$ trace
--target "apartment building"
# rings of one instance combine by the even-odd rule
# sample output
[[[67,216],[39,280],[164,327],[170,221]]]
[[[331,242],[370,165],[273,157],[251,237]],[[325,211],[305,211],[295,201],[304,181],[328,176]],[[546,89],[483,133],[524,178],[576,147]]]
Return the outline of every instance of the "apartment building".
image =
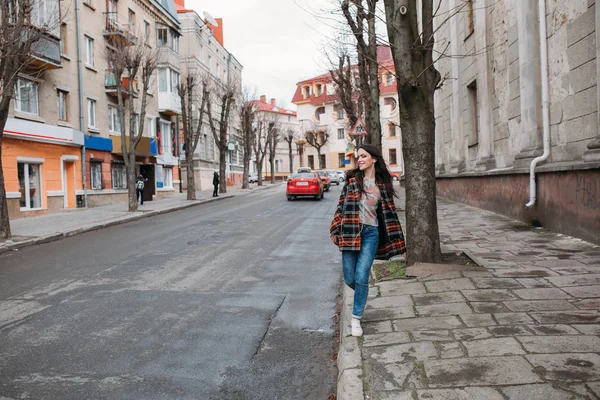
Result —
[[[253,101],[256,111],[256,121],[260,121],[267,122],[271,121],[275,123],[278,131],[277,144],[275,150],[275,154],[274,171],[271,171],[268,151],[263,162],[262,173],[269,179],[273,173],[277,179],[285,179],[288,175],[299,167],[297,148],[296,142],[300,139],[300,127],[298,123],[296,112],[281,107],[276,104],[276,99],[272,98],[267,103],[267,97],[262,94],[258,100]],[[288,135],[292,135],[293,139],[291,143],[292,149],[292,165],[290,165],[290,148],[288,142],[283,138]],[[257,161],[255,155],[252,156],[251,172],[256,173],[257,170],[256,165]]]
[[[443,196],[600,244],[600,137],[598,127],[600,96],[597,86],[600,71],[597,67],[600,35],[600,10],[593,0],[559,0],[541,3],[546,13],[540,17],[539,2],[515,0],[472,0],[466,1],[451,0],[442,2],[438,20],[437,51],[447,53],[436,64],[446,82],[436,94],[436,150],[439,194]],[[534,176],[530,171],[533,160],[543,155],[548,157],[537,165]],[[544,113],[543,104],[548,104],[548,114]]]
[[[179,69],[178,40],[181,32],[173,0],[80,0],[69,2],[54,0],[38,0],[43,2],[41,21],[59,21],[37,46],[32,67],[22,71],[15,87],[16,91],[4,134],[3,147],[3,164],[11,218],[18,218],[65,209],[85,206],[85,198],[89,207],[127,201],[125,168],[121,152],[121,124],[117,112],[116,83],[106,58],[106,52],[117,40],[133,46],[142,39],[150,48],[159,47],[159,66],[154,81],[158,82],[151,91],[142,140],[137,148],[138,170],[150,180],[146,192],[147,200],[175,190],[179,182],[177,148],[174,144],[174,128],[181,108],[175,95]],[[127,88],[129,84],[126,77],[120,84]],[[82,65],[78,69],[78,55]],[[84,175],[88,184],[83,184]]]
[[[87,193],[88,207],[126,201],[127,195],[126,171],[121,152],[121,131],[126,125],[119,120],[117,108],[118,102],[116,86],[120,84],[125,90],[130,83],[125,76],[120,83],[116,81],[106,56],[107,50],[119,43],[134,46],[144,44],[157,51],[158,65],[151,82],[145,119],[143,136],[136,148],[137,170],[148,180],[145,190],[145,202],[178,190],[179,182],[176,126],[181,109],[177,88],[179,81],[179,39],[181,31],[173,0],[82,0],[81,17],[85,24],[81,26],[83,69],[84,127],[87,161],[86,176],[89,183]],[[68,57],[72,59],[76,57],[76,40],[68,40],[76,37],[74,24],[69,21],[66,26]],[[75,68],[75,60],[67,60],[64,70]],[[140,93],[132,99],[137,107],[141,99]],[[140,88],[136,82],[132,82],[137,93]],[[126,119],[133,118],[137,120],[138,116],[127,115]]]
[[[222,18],[217,18],[214,25],[208,22],[195,11],[186,9],[184,0],[176,0],[177,11],[182,27],[182,36],[180,49],[182,68],[191,73],[201,76],[207,75],[211,79],[214,90],[218,88],[231,87],[241,94],[243,65],[225,47],[223,34],[224,30]],[[209,125],[208,117],[206,113],[201,136],[194,157],[194,166],[196,186],[197,190],[205,190],[212,187],[213,172],[219,170],[219,152]],[[229,128],[226,158],[226,178],[228,185],[241,184],[243,176],[243,154],[239,116],[232,108]],[[217,101],[213,101],[213,118],[217,118],[220,114],[220,105]],[[182,182],[186,183],[185,176]]]
[[[320,152],[314,147],[309,145],[306,140],[299,140],[300,165],[316,168],[338,169],[342,170],[352,168],[355,157],[354,153],[357,142],[357,138],[350,135],[352,128],[339,101],[330,73],[322,75],[298,82],[292,102],[297,105],[297,117],[300,127],[301,137],[307,134],[316,135],[317,141],[323,145]],[[403,172],[401,137],[399,126],[399,116],[396,83],[394,73],[394,67],[389,46],[379,46],[378,50],[379,72],[381,121],[382,131],[382,150],[384,158],[388,164],[391,172],[400,177]],[[355,71],[357,66],[352,66]]]

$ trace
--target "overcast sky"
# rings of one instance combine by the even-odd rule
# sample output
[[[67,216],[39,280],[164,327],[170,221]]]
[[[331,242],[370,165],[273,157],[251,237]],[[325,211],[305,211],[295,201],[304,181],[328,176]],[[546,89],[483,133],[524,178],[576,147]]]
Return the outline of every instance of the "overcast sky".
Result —
[[[243,85],[257,87],[258,95],[265,94],[267,99],[276,98],[278,104],[296,110],[291,102],[297,82],[326,72],[321,47],[333,30],[326,21],[315,19],[314,14],[326,1],[316,0],[186,0],[186,8],[196,10],[201,17],[203,11],[207,11],[215,18],[223,18],[225,48],[243,64]]]

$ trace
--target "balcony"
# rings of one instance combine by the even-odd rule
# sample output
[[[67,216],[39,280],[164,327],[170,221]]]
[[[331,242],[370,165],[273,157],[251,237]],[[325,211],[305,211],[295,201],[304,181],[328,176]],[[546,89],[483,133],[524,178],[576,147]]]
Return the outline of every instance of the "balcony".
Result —
[[[169,116],[181,114],[181,100],[178,94],[174,93],[166,92],[158,92],[158,110],[159,112]]]
[[[168,65],[166,66],[174,67],[174,69],[179,70],[180,66],[180,57],[178,53],[177,53],[168,46],[158,46],[158,65],[163,66]]]
[[[116,78],[114,74],[111,70],[107,70],[105,74],[104,87],[105,85],[105,92],[109,95],[117,97],[117,82]],[[121,93],[124,99],[127,99],[129,96],[129,87],[130,79],[126,77],[121,79]],[[138,91],[137,82],[133,79],[133,96],[136,97],[138,96]]]
[[[124,24],[119,23],[118,13],[113,12],[105,12],[103,14],[105,18],[105,26],[103,32],[104,37],[115,44],[123,46],[134,45],[137,41],[137,37],[134,33],[134,27]]]
[[[28,65],[41,70],[61,68],[60,43],[60,39],[51,35],[45,34],[40,37],[41,38],[32,44],[32,55]]]

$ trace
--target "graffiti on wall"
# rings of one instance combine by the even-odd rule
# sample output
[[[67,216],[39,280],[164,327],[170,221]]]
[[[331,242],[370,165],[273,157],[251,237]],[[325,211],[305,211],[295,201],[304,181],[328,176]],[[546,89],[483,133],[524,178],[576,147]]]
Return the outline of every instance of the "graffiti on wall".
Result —
[[[581,175],[577,172],[576,183],[576,201],[586,208],[594,210],[600,209],[600,192],[598,184],[598,180],[592,180]]]

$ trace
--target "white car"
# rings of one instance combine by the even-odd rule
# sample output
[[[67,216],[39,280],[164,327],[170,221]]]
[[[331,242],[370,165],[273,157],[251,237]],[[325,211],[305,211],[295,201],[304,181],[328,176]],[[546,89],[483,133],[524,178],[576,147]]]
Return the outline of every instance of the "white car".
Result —
[[[345,180],[345,172],[343,171],[336,171],[337,175],[338,174],[340,182],[344,182]]]
[[[258,181],[258,175],[255,173],[251,174],[249,174],[248,181],[250,183],[257,183]]]

